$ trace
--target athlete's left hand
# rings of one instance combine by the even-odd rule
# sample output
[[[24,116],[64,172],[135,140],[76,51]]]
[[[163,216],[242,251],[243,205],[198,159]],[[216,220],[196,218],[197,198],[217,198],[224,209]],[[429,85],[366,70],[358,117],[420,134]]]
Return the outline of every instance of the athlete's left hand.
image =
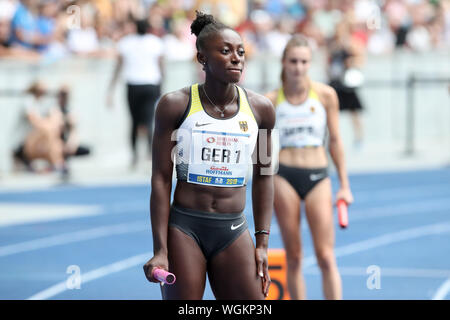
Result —
[[[349,205],[354,202],[354,199],[351,191],[350,188],[340,188],[336,195],[336,204],[338,200],[342,199]]]
[[[261,278],[262,282],[262,290],[265,298],[266,297],[268,296],[269,289],[271,281],[268,269],[268,259],[267,248],[256,248],[255,258],[256,258],[258,276]]]

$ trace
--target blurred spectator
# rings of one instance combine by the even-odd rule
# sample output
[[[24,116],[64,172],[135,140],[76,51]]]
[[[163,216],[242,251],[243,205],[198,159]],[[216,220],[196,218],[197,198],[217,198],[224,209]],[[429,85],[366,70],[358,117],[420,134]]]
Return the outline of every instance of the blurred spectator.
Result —
[[[442,16],[442,20],[444,32],[443,39],[443,43],[447,45],[447,49],[450,45],[450,1],[445,1],[440,4],[440,13]]]
[[[446,1],[447,7],[447,14],[445,11],[445,3],[440,3],[436,5],[436,13],[428,22],[428,28],[430,35],[432,46],[437,49],[444,48],[450,44],[450,41],[447,41],[446,42],[446,35],[450,30],[450,1]],[[446,30],[446,26],[449,29],[449,30]],[[448,21],[445,21],[447,17]],[[449,37],[447,40],[450,40]]]
[[[165,58],[169,61],[192,61],[195,57],[196,53],[195,46],[186,34],[186,26],[190,27],[190,22],[184,19],[180,19],[172,21],[171,26],[171,33],[170,33],[163,37],[163,39],[165,46]]]
[[[78,55],[82,55],[86,56],[95,55],[99,53],[100,49],[100,44],[96,29],[95,28],[95,12],[93,8],[88,4],[81,7],[80,14],[80,26],[74,25],[70,26],[67,36],[67,46],[70,51]]]
[[[357,37],[352,37],[351,30],[351,19],[347,15],[347,19],[342,21],[338,24],[334,38],[329,42],[328,49],[328,75],[331,86],[336,90],[339,101],[340,110],[350,112],[354,129],[354,146],[358,148],[361,146],[363,138],[363,127],[360,115],[363,107],[356,91],[357,88],[363,84],[363,78],[360,69],[364,61],[364,48],[361,41]]]
[[[396,47],[401,47],[405,44],[406,40],[406,35],[408,31],[409,27],[409,16],[408,9],[406,3],[402,0],[386,0],[384,11],[386,15],[390,28],[395,35],[396,38],[395,43]]]
[[[37,26],[39,34],[47,40],[46,42],[41,44],[37,45],[37,51],[45,51],[48,47],[48,46],[53,40],[54,33],[55,29],[55,21],[58,14],[59,8],[58,2],[55,0],[41,0],[38,4],[38,9]]]
[[[0,19],[3,20],[8,20],[10,21],[14,15],[16,8],[18,4],[16,0],[0,0]]]
[[[145,134],[148,140],[148,150],[151,155],[151,149],[153,133],[153,121],[155,105],[161,93],[161,86],[164,76],[163,61],[164,45],[161,39],[152,34],[148,34],[149,28],[147,19],[136,21],[136,27],[135,32],[122,38],[117,45],[118,54],[116,67],[109,87],[107,104],[111,107],[114,94],[114,88],[123,67],[127,89],[127,97],[132,121],[131,132],[132,165],[133,169],[138,164],[137,143],[138,133]]]
[[[8,54],[8,49],[11,48],[12,41],[10,37],[10,21],[6,19],[2,18],[0,18],[0,56],[3,56]]]
[[[61,131],[63,123],[63,118],[61,112],[57,106],[45,99],[47,93],[47,89],[43,83],[37,81],[32,84],[27,91],[29,95],[26,100],[19,121],[17,129],[15,132],[16,142],[16,148],[14,153],[15,159],[25,164],[29,170],[33,170],[32,162],[37,159],[42,159],[47,161],[51,165],[50,169],[60,172],[65,177],[67,173],[64,157],[63,144],[61,138]]]
[[[165,8],[161,5],[157,3],[156,3],[150,8],[148,16],[148,21],[151,31],[152,34],[159,37],[163,37],[166,33],[167,31],[165,17]]]
[[[281,58],[283,50],[285,46],[295,31],[296,23],[295,19],[288,15],[281,17],[276,25],[273,29],[268,32],[267,37],[267,41],[270,53],[276,56]]]
[[[337,25],[342,18],[342,12],[337,9],[336,1],[326,1],[324,6],[322,10],[315,10],[312,17],[314,24],[320,29],[325,40],[330,40],[333,36]]]
[[[253,3],[252,11],[259,9],[263,10],[269,13],[274,19],[279,20],[279,19],[282,15],[287,14],[285,6],[285,2],[287,2],[288,1],[272,0],[254,0]]]
[[[425,2],[421,2],[419,3],[415,3],[410,6],[411,22],[411,26],[409,31],[406,37],[406,42],[409,47],[415,51],[421,52],[428,51],[432,49],[432,44],[430,34],[427,28],[427,22],[431,19],[432,15],[432,9],[430,4]]]
[[[178,20],[192,20],[195,10],[211,13],[224,23],[236,28],[242,34],[248,59],[255,53],[269,52],[278,55],[285,38],[291,31],[293,23],[296,31],[305,34],[313,48],[326,48],[327,44],[334,35],[338,23],[351,17],[350,34],[373,54],[388,54],[397,48],[407,47],[415,51],[426,51],[437,49],[448,48],[450,41],[450,1],[446,0],[272,0],[121,0],[76,0],[70,1],[48,0],[0,0],[0,19],[4,33],[6,21],[10,21],[10,36],[1,35],[0,55],[6,56],[10,49],[4,49],[18,46],[44,54],[49,62],[68,53],[91,57],[108,56],[114,43],[131,32],[130,21],[147,16],[151,27],[151,33],[165,40],[171,46],[178,42],[193,41],[187,28],[182,36],[174,25],[178,25]],[[80,26],[72,25],[75,18],[74,11],[69,10],[80,10],[81,18]],[[376,21],[375,25],[370,25],[371,21]],[[17,58],[24,57],[18,53]]]
[[[63,142],[63,148],[64,156],[66,160],[71,157],[76,156],[82,156],[90,154],[90,148],[84,145],[81,145],[80,142],[77,127],[77,122],[76,115],[69,109],[70,89],[66,86],[62,86],[58,91],[57,95],[58,105],[62,115],[63,124],[62,125],[61,138]]]
[[[381,28],[374,29],[370,34],[367,45],[367,52],[371,54],[377,55],[388,54],[394,52],[396,40],[395,35],[387,25],[382,21],[380,27]]]
[[[29,49],[44,50],[52,38],[52,31],[47,24],[48,20],[44,16],[41,20],[39,16],[40,13],[41,5],[39,1],[27,0],[21,0],[16,10],[11,22],[12,28],[12,43],[17,44]]]
[[[263,54],[268,52],[270,47],[269,43],[268,34],[272,30],[274,26],[274,22],[271,16],[266,12],[260,9],[258,9],[253,11],[250,15],[250,22],[245,30],[244,29],[243,35],[245,40],[248,41],[253,51],[257,54]]]
[[[247,16],[248,9],[247,5],[247,1],[237,0],[195,0],[193,7],[193,11],[197,10],[203,12],[211,14],[219,20],[232,28],[236,27],[246,20]]]
[[[13,46],[11,35],[11,25],[10,21],[5,18],[0,18],[0,58],[17,58],[26,59],[31,61],[35,61],[40,58],[38,53],[20,46]]]
[[[305,1],[286,1],[286,9],[288,13],[289,14],[295,19],[299,21],[303,20],[306,14]]]
[[[325,43],[324,41],[324,37],[321,31],[314,21],[314,17],[317,10],[314,6],[306,6],[306,4],[303,8],[303,13],[302,20],[298,23],[296,31],[304,35],[308,39],[310,47],[314,51]]]
[[[134,19],[142,18],[145,14],[139,0],[115,0],[113,8],[114,16],[115,21],[120,22],[124,22],[130,19],[130,17]]]

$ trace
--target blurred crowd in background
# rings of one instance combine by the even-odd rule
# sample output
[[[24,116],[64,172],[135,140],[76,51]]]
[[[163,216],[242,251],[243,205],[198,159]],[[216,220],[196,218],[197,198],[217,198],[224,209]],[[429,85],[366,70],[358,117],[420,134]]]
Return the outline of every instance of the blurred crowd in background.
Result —
[[[86,57],[92,59],[114,58],[117,63],[108,91],[108,105],[112,105],[115,84],[123,65],[130,112],[133,120],[131,138],[134,166],[136,162],[136,138],[139,125],[147,126],[148,141],[151,146],[151,121],[154,104],[161,93],[161,85],[164,81],[164,61],[194,62],[196,57],[195,38],[189,30],[197,11],[208,13],[239,32],[245,42],[246,58],[261,57],[273,57],[272,61],[279,61],[286,43],[293,33],[301,33],[309,39],[311,48],[326,51],[328,81],[337,91],[341,110],[350,110],[354,129],[354,146],[360,146],[363,139],[363,126],[359,115],[364,106],[355,91],[364,82],[361,70],[367,55],[388,55],[400,49],[424,54],[437,50],[450,51],[450,0],[73,0],[0,0],[0,60],[12,59],[46,65],[67,57]],[[89,147],[80,144],[75,130],[76,124],[67,107],[71,89],[63,83],[58,91],[57,101],[49,104],[52,108],[42,108],[44,97],[49,95],[44,84],[36,79],[25,93],[31,99],[23,104],[23,115],[20,119],[22,129],[14,146],[14,159],[22,161],[32,172],[31,160],[46,159],[53,169],[68,175],[67,158],[74,156],[90,154]],[[132,93],[135,85],[141,92],[144,84],[146,93]],[[145,111],[135,111],[136,100]]]
[[[124,36],[133,32],[133,20],[147,18],[151,27],[150,32],[161,38],[165,44],[165,58],[169,60],[186,60],[195,57],[195,37],[191,35],[189,26],[195,15],[195,10],[210,12],[223,22],[239,31],[245,39],[247,56],[266,53],[279,55],[291,33],[300,32],[309,37],[313,48],[327,47],[336,37],[345,38],[355,46],[371,54],[389,54],[399,47],[421,52],[450,47],[450,0],[444,0],[169,0],[0,0],[0,57],[38,59],[44,56],[56,59],[70,55],[78,55],[94,57],[104,57],[112,54],[115,43]]]

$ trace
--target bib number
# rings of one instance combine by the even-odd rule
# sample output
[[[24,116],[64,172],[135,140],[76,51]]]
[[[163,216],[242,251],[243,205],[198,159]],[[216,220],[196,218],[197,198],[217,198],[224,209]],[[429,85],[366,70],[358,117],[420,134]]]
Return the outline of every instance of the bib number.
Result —
[[[226,187],[236,187],[244,185],[249,163],[249,146],[250,136],[245,134],[238,134],[209,131],[200,131],[194,130],[192,134],[189,168],[188,171],[188,182],[198,184]]]

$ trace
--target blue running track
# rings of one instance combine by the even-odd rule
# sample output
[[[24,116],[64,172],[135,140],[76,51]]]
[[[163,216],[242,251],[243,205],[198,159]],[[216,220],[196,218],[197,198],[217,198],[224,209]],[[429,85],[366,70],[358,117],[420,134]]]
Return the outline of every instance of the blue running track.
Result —
[[[150,185],[75,186],[56,187],[38,191],[0,192],[0,207],[13,208],[17,206],[25,211],[40,207],[41,212],[52,212],[60,210],[65,217],[49,220],[0,224],[0,299],[161,299],[159,286],[146,281],[141,267],[152,255],[152,242],[148,206],[150,191]],[[450,168],[409,172],[362,174],[351,175],[350,179],[355,202],[349,209],[349,228],[345,230],[340,229],[335,218],[336,234],[336,255],[343,282],[344,299],[450,299]],[[308,299],[322,299],[321,275],[315,261],[310,234],[306,223],[303,223],[304,268]],[[281,236],[274,217],[269,248],[282,248]],[[250,229],[254,229],[251,211],[250,188],[247,192],[248,206],[245,211]],[[214,299],[211,290],[207,286],[204,299]],[[337,179],[332,175],[333,187],[336,192]],[[81,276],[81,283],[77,282],[75,276],[78,271]],[[73,211],[86,213],[71,217]]]

